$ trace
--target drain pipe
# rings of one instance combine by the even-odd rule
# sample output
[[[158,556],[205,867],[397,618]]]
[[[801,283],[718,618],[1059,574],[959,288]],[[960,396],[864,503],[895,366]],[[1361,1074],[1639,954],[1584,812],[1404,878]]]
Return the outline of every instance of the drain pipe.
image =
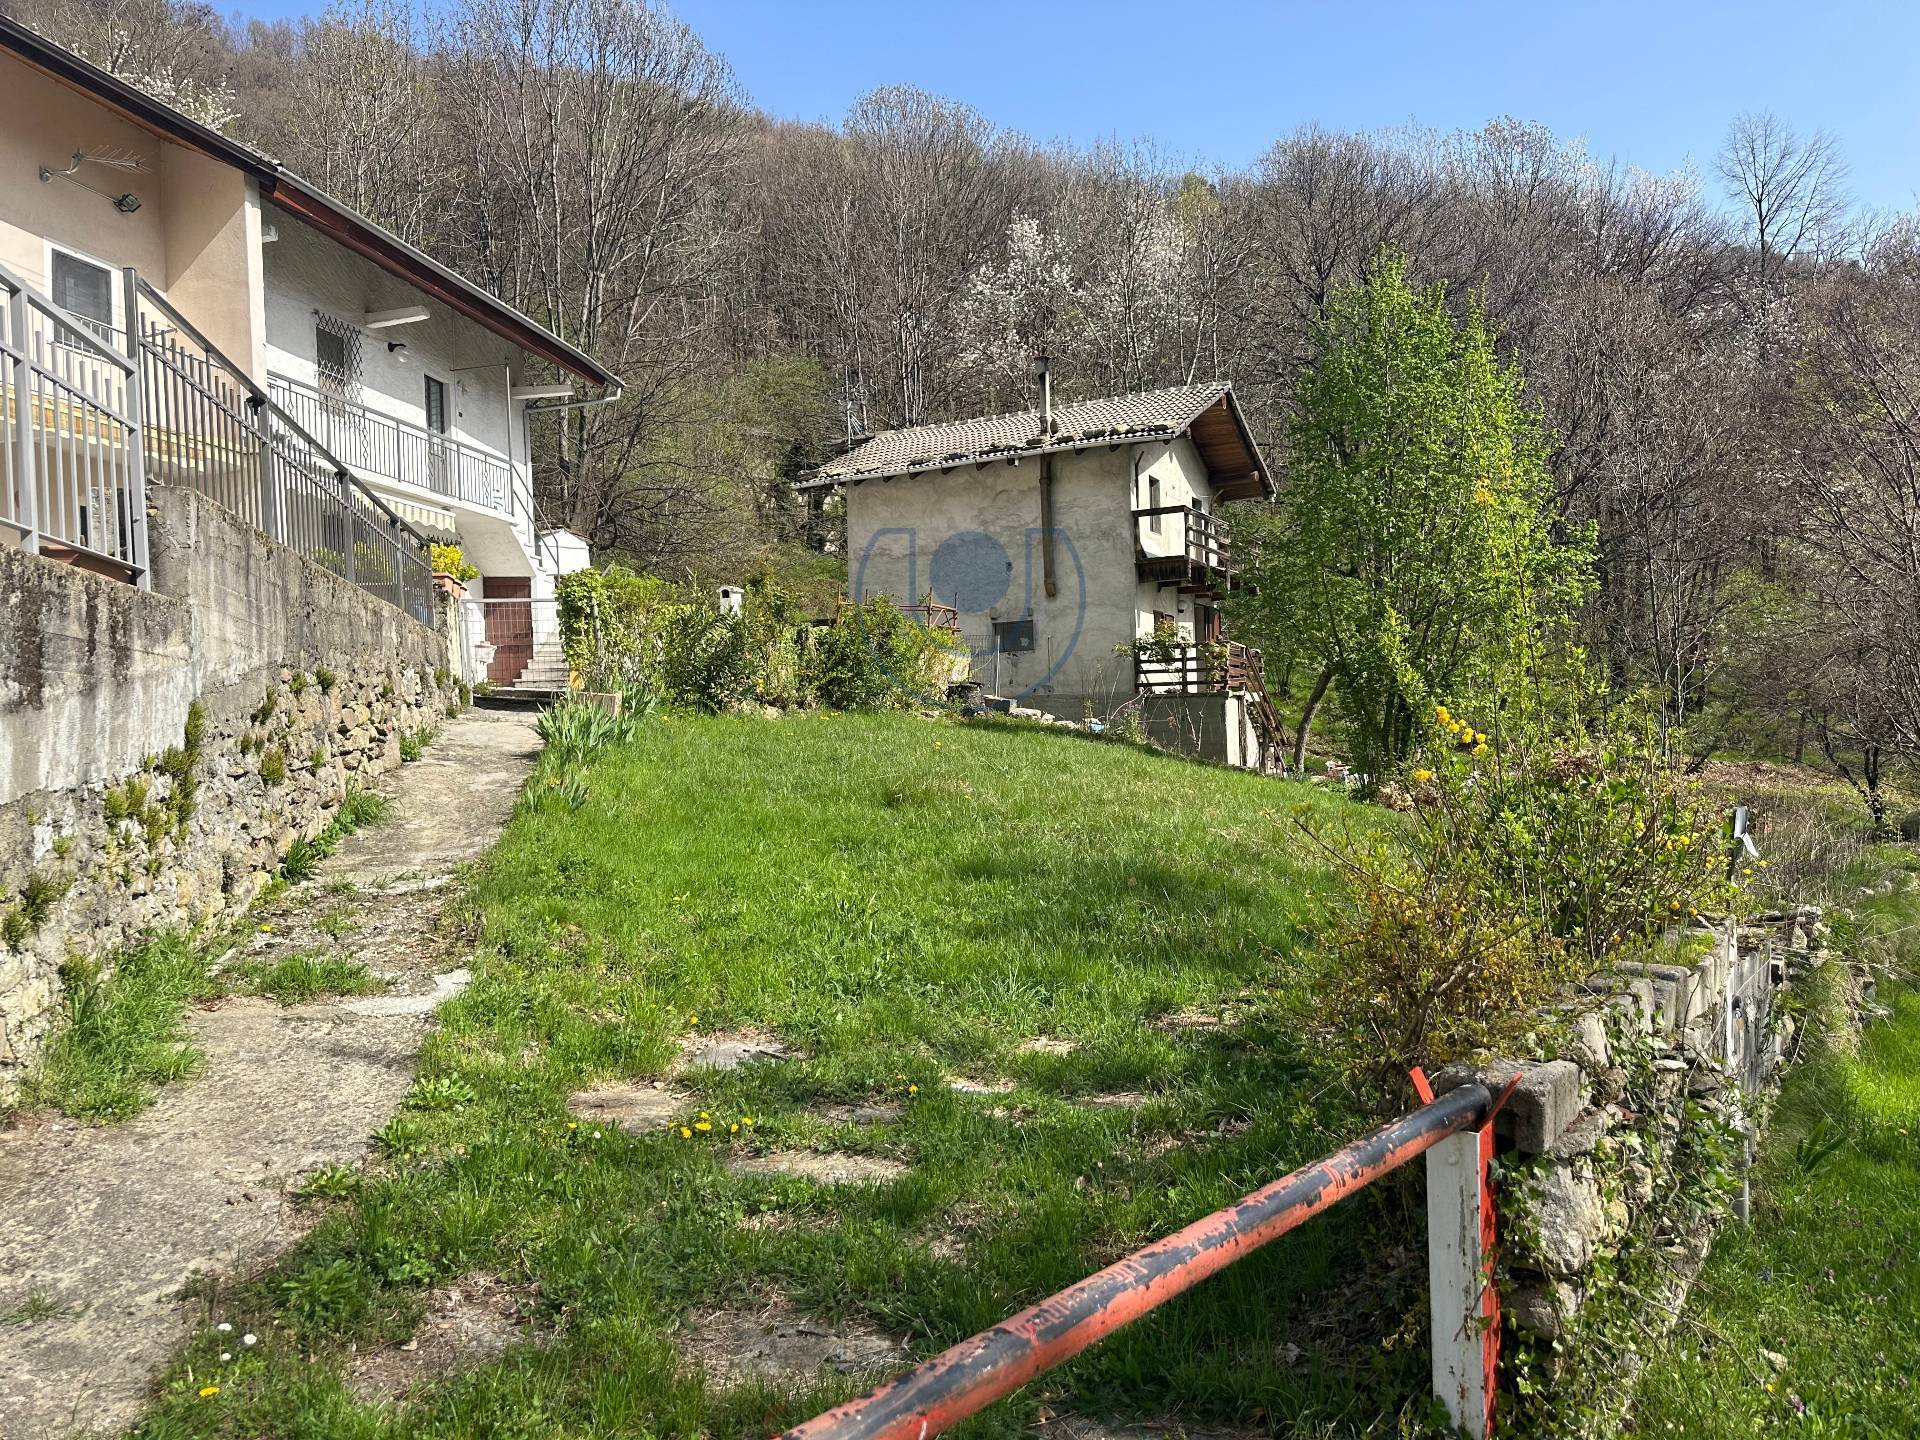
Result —
[[[1058,590],[1055,569],[1054,536],[1054,458],[1051,453],[1041,456],[1039,489],[1043,582],[1044,594],[1050,599],[1056,597]],[[1051,397],[1050,356],[1043,354],[1036,358],[1041,389],[1041,438],[1043,443],[1051,440],[1056,432]]]

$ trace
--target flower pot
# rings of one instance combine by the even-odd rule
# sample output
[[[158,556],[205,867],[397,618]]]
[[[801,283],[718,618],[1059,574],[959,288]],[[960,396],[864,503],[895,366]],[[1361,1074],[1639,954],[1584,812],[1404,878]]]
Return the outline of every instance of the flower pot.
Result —
[[[452,599],[457,601],[466,598],[466,584],[450,574],[443,572],[435,572],[432,577],[434,586],[445,593]]]

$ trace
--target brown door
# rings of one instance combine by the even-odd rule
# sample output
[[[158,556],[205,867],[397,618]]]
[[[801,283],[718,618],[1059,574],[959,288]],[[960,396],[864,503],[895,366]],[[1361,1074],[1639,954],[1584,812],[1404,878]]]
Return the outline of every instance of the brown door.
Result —
[[[496,647],[494,656],[488,667],[487,680],[496,685],[514,684],[530,663],[533,649],[531,592],[531,577],[483,577],[485,640]]]

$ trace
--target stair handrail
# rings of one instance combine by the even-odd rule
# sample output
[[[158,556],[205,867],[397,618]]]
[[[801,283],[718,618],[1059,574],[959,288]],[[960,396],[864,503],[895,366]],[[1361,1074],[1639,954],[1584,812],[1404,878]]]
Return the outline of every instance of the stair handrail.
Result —
[[[245,391],[254,403],[262,407],[332,468],[333,473],[374,506],[417,544],[424,555],[430,551],[431,541],[401,516],[281,406],[258,384],[212,343],[163,296],[131,268],[129,273],[140,296],[149,301],[172,324],[187,335]],[[129,317],[129,329],[134,329],[134,317]]]

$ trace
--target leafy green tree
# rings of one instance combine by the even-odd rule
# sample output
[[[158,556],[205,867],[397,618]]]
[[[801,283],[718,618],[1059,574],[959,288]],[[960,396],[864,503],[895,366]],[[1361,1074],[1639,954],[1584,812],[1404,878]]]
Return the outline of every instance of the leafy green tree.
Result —
[[[1254,613],[1245,617],[1278,654],[1297,656],[1316,674],[1296,737],[1296,761],[1302,758],[1315,713],[1331,687],[1351,725],[1356,755],[1363,768],[1379,774],[1404,759],[1436,701],[1466,701],[1483,715],[1520,700],[1523,683],[1588,584],[1592,546],[1588,535],[1557,536],[1544,437],[1515,367],[1501,365],[1477,302],[1456,319],[1442,284],[1413,288],[1399,256],[1383,251],[1360,284],[1334,294],[1317,334],[1319,359],[1303,379],[1286,439],[1287,481],[1280,508],[1256,549]]]

